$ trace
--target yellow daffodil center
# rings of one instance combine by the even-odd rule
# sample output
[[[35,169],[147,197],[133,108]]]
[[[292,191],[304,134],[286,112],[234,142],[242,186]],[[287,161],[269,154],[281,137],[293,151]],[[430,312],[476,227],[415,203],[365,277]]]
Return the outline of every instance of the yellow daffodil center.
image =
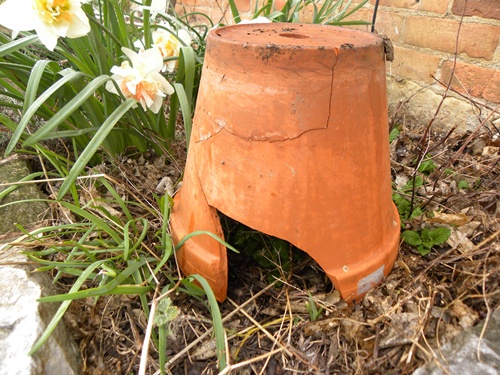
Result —
[[[34,6],[36,10],[43,20],[47,23],[57,23],[61,21],[71,21],[72,13],[70,12],[71,8],[70,1],[68,0],[34,0]]]
[[[169,35],[160,34],[154,41],[155,46],[159,47],[161,53],[163,58],[175,56],[180,44],[176,37]]]
[[[133,98],[139,102],[146,97],[154,99],[158,92],[160,84],[154,81],[148,81],[144,80],[136,84],[135,89],[135,94],[132,93],[127,86],[127,82],[131,80],[127,77],[120,86],[121,91],[126,98]]]

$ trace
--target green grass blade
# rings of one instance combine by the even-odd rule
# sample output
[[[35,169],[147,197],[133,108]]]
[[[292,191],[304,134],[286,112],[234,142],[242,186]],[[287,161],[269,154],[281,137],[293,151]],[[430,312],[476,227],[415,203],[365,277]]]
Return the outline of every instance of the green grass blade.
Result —
[[[182,70],[182,76],[181,80],[178,73],[177,78],[178,76],[177,82],[181,83],[184,87],[189,103],[192,107],[193,94],[196,77],[196,56],[195,52],[192,47],[181,47],[179,59],[179,65],[178,72]]]
[[[111,114],[103,124],[76,161],[61,187],[57,199],[60,200],[65,195],[80,173],[85,167],[107,136],[114,126],[130,108],[136,104],[135,99],[127,99]]]
[[[186,141],[186,147],[188,147],[192,128],[192,115],[191,106],[188,98],[184,89],[183,85],[179,83],[174,83],[175,90],[179,101],[182,112],[183,119],[185,131]]]
[[[358,4],[352,9],[344,14],[342,18],[344,18],[349,17],[349,16],[357,11],[365,5],[368,1],[369,0],[364,0]],[[368,22],[368,24],[371,24],[371,22]],[[349,2],[349,6],[350,4],[352,2]]]
[[[227,366],[226,359],[226,354],[225,339],[224,328],[222,323],[222,319],[218,304],[214,294],[208,283],[202,276],[196,274],[190,276],[200,283],[204,290],[207,296],[208,301],[213,322],[213,327],[215,335],[217,352],[217,356],[219,364],[219,371],[222,371]]]
[[[51,61],[47,60],[38,60],[35,64],[31,72],[27,86],[27,88],[25,93],[25,97],[23,105],[23,113],[26,113],[28,107],[32,105],[36,97],[42,76],[47,66]]]
[[[241,22],[241,20],[237,6],[235,2],[235,0],[228,0],[230,6],[231,12],[233,16],[234,22],[237,24]]]
[[[106,82],[112,78],[106,75],[102,75],[91,81],[85,88],[62,108],[46,123],[34,134],[26,139],[27,140],[23,143],[23,147],[27,147],[31,146],[35,143],[45,139],[54,129],[62,123],[75,111],[90,97],[94,95],[95,91]]]
[[[13,53],[37,41],[39,36],[35,35],[31,35],[8,43],[0,46],[0,58]]]
[[[12,152],[15,146],[21,137],[26,127],[33,116],[41,106],[45,103],[47,99],[51,96],[60,88],[65,84],[78,77],[83,75],[81,72],[70,71],[69,73],[65,75],[55,83],[37,98],[27,110],[24,114],[6,149],[5,154],[8,155]]]
[[[165,369],[166,360],[167,340],[167,326],[168,325],[164,324],[158,327],[158,332],[159,340],[158,345],[159,345],[158,349],[159,355],[159,363],[160,371],[161,375],[165,375],[166,374]]]
[[[68,202],[62,201],[59,203],[66,208],[68,208],[72,212],[88,220],[92,223],[96,225],[99,230],[107,233],[117,243],[115,244],[120,244],[123,240],[116,231],[114,231],[111,227],[98,217],[73,204]]]
[[[233,251],[237,253],[239,253],[239,251],[214,234],[208,231],[200,230],[202,231],[195,231],[190,233],[184,237],[182,239],[176,246],[175,248],[176,252],[180,247],[182,247],[186,241],[195,236],[202,235],[207,235],[211,237],[226,247]]]
[[[46,341],[50,336],[63,316],[72,301],[68,300],[62,303],[54,316],[41,336],[31,349],[28,355],[33,355]],[[75,282],[68,293],[73,293],[79,290],[82,284],[84,283],[88,276],[90,274],[102,263],[106,262],[106,260],[101,260],[89,266]]]
[[[114,200],[114,202],[118,203],[120,207],[122,213],[124,213],[127,218],[128,221],[133,221],[134,219],[127,206],[120,195],[119,195],[110,183],[104,178],[99,178],[99,181],[106,187],[108,191],[112,196]]]
[[[153,287],[142,287],[134,285],[119,285],[133,274],[137,270],[145,264],[145,260],[141,260],[139,261],[130,261],[128,267],[108,283],[100,287],[94,288],[90,288],[85,290],[72,292],[65,294],[53,296],[43,297],[38,300],[40,302],[59,302],[77,299],[100,296],[108,294],[121,294],[124,290],[129,291],[141,291],[142,294],[145,291],[150,291]],[[108,260],[104,260],[102,263]]]

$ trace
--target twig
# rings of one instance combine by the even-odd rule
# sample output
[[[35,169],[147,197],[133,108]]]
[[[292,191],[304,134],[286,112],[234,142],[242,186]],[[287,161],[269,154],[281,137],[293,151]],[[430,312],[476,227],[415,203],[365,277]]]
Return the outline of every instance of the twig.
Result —
[[[319,369],[303,358],[291,347],[282,343],[271,335],[266,329],[249,314],[245,310],[240,308],[235,302],[228,298],[228,301],[240,310],[241,310],[242,314],[244,315],[255,325],[269,338],[279,346],[285,350],[290,355],[295,357],[308,366],[316,371],[319,371]]]
[[[415,349],[419,344],[420,337],[425,337],[425,330],[427,327],[431,317],[431,312],[434,305],[436,292],[433,292],[427,304],[422,323],[412,343],[408,356],[406,360],[406,367],[410,364]]]
[[[418,168],[418,167],[422,162],[425,157],[426,153],[422,146],[427,140],[427,136],[431,127],[438,115],[450,89],[453,79],[456,68],[456,66],[458,55],[458,50],[459,38],[467,4],[467,0],[465,0],[464,8],[459,22],[457,33],[455,41],[455,47],[453,64],[449,80],[444,93],[440,102],[433,116],[430,120],[424,131],[424,133],[417,147],[420,149],[419,154],[417,157],[417,166],[414,171],[412,176],[413,182],[413,186],[409,212],[408,217],[409,218],[413,212],[415,200],[416,189],[415,184]]]
[[[488,105],[477,101],[473,99],[473,97],[465,95],[461,93],[452,87],[450,87],[450,90],[454,93],[460,96],[465,99],[469,100],[478,110],[479,111],[481,111],[479,107],[480,106],[481,106],[490,111],[492,111],[498,113],[498,109],[494,109],[492,108]],[[446,87],[446,84],[438,79],[434,76],[432,74],[432,78],[443,87]],[[492,124],[498,132],[499,129],[493,124]]]
[[[147,328],[146,330],[142,348],[141,355],[140,365],[138,375],[145,375],[146,371],[147,361],[150,341],[152,333],[153,322],[156,309],[157,302],[156,297],[159,287],[159,283],[155,289],[155,290],[148,320]]]
[[[500,230],[497,230],[497,231],[484,240],[482,241],[473,248],[470,252],[471,253],[477,250],[486,244],[490,242],[500,235]]]
[[[279,348],[272,351],[258,356],[242,362],[232,365],[227,366],[223,371],[219,373],[219,375],[223,375],[228,374],[233,370],[237,369],[262,360],[270,357],[285,350],[284,346]]]
[[[487,314],[484,323],[483,327],[480,334],[477,346],[477,356],[478,362],[481,362],[481,344],[488,325],[491,317],[491,309],[489,305],[488,299],[486,296],[486,265],[488,257],[491,252],[491,249],[487,254],[485,260],[484,259],[483,270],[482,288],[484,295],[484,300],[487,311]]]
[[[213,328],[211,328],[204,333],[169,360],[165,366],[167,370],[169,366],[174,364],[184,356],[189,350],[195,346],[203,340],[212,333]],[[257,298],[266,292],[273,287],[277,282],[277,280],[263,289],[257,293],[251,298],[246,301],[241,305],[239,307],[240,309],[252,302]],[[237,313],[239,309],[236,309],[223,318],[222,321],[224,323]],[[160,374],[160,371],[155,371],[154,375]]]

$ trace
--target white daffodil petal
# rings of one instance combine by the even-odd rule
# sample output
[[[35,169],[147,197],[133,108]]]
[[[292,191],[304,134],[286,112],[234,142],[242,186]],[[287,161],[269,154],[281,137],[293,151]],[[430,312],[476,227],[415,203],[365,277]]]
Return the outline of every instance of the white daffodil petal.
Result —
[[[190,35],[188,31],[183,29],[180,29],[178,32],[178,37],[183,41],[186,46],[190,46],[192,41],[191,35]]]
[[[33,30],[34,26],[37,22],[37,15],[32,5],[32,0],[7,0],[0,5],[0,25],[15,31],[24,31]]]
[[[165,64],[166,71],[170,72],[170,73],[174,71],[176,69],[178,62],[178,60],[168,60],[170,61],[166,61]]]
[[[131,81],[127,81],[125,84],[125,86],[132,95],[135,95],[137,92],[137,84],[135,82]]]
[[[154,73],[150,75],[154,80],[160,84],[161,90],[161,91],[167,95],[170,95],[174,93],[174,90],[170,83],[160,74],[158,73]]]
[[[144,50],[144,41],[140,40],[136,40],[134,43],[134,47],[138,49],[139,51]]]
[[[35,30],[41,42],[45,45],[48,50],[53,51],[57,45],[58,35],[54,33],[54,31],[50,28],[48,28],[42,25],[43,26],[38,26]]]
[[[105,86],[105,89],[110,92],[114,94],[119,94],[113,82],[109,81],[108,81]],[[111,76],[111,78],[115,80],[119,85],[119,83],[116,76]]]
[[[163,65],[163,60],[162,56],[160,52],[157,48],[151,48],[147,50],[140,54],[143,61],[143,65],[145,69],[144,74],[160,71]]]
[[[121,64],[121,66],[113,66],[110,72],[124,77],[128,76],[132,76],[136,75],[135,71],[134,70],[130,65],[128,61],[126,61]]]
[[[167,0],[152,0],[151,7],[155,9],[164,12],[167,6]]]
[[[54,35],[55,34],[59,37],[64,37],[68,36],[68,31],[70,27],[70,26],[69,22],[65,21],[61,21],[53,24],[48,27],[53,31]]]
[[[87,34],[90,30],[89,21],[85,13],[81,8],[80,0],[6,0],[0,7],[0,24],[13,30],[26,31],[35,29],[36,33],[43,44],[50,50],[54,50],[58,37],[79,37]]]
[[[160,109],[163,102],[160,98],[158,98],[151,104],[150,108],[153,113],[158,113]]]
[[[163,63],[163,59],[159,49],[155,47],[138,53],[126,48],[121,49],[130,60],[132,64],[127,61],[123,62],[120,66],[113,66],[110,72],[114,73],[112,77],[118,84],[123,95],[128,98],[133,98],[141,105],[144,110],[148,108],[155,113],[159,111],[162,105],[164,97],[173,93],[174,89],[166,79],[158,71],[162,69]],[[108,91],[114,93],[117,91],[106,85]]]
[[[250,24],[267,23],[271,23],[271,22],[268,18],[263,16],[260,16],[251,20],[243,20],[239,23],[242,24]]]
[[[72,22],[71,22],[67,33],[67,37],[72,38],[76,38],[81,37],[88,34],[91,30],[89,20],[84,11],[79,7],[73,14]]]
[[[132,64],[136,69],[138,64],[139,65],[141,61],[138,54],[135,52],[125,47],[122,47],[121,49],[124,54],[129,58]]]

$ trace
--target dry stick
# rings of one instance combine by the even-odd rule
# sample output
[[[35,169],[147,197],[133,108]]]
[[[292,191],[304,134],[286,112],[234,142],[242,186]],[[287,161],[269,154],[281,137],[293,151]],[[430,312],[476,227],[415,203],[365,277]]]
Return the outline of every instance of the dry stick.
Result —
[[[424,314],[424,318],[421,325],[419,330],[416,335],[412,343],[408,356],[406,360],[406,367],[410,364],[414,352],[416,347],[421,345],[419,343],[420,337],[425,337],[425,332],[424,332],[427,327],[430,320],[431,314],[432,309],[434,305],[436,292],[433,292],[428,302]]]
[[[444,258],[454,251],[454,249],[450,249],[431,261],[429,261],[429,263],[427,267],[423,270],[420,273],[413,281],[412,283],[414,283],[420,279],[423,275],[427,274],[428,270],[432,268],[434,265],[438,263]],[[470,254],[477,250],[481,247],[500,235],[500,230],[499,230],[493,234],[474,247],[468,254]],[[371,321],[372,324],[378,322],[382,317],[386,315],[385,313],[384,315],[375,319]],[[415,292],[411,293],[414,294]]]
[[[313,365],[303,358],[291,347],[282,343],[273,336],[258,322],[249,314],[237,304],[229,298],[228,299],[229,302],[238,309],[240,309],[243,314],[255,325],[270,339],[286,351],[289,355],[294,356],[302,362],[308,366],[316,371],[320,371],[317,367]]]
[[[146,368],[150,341],[152,333],[152,329],[153,325],[157,302],[157,295],[159,290],[160,284],[154,273],[150,268],[151,275],[152,274],[157,286],[156,286],[151,307],[146,331],[143,343],[141,354],[140,366],[139,370],[138,375],[145,375]]]
[[[500,235],[500,230],[497,230],[497,231],[484,240],[482,241],[473,248],[470,252],[471,253],[477,250],[494,239],[498,236]]]
[[[496,112],[497,111],[486,104],[482,103],[481,103],[473,99],[472,97],[464,95],[455,89],[454,88],[450,88],[451,91],[465,99],[469,100],[473,105],[475,107],[480,111],[479,107],[481,106],[490,111]],[[445,83],[444,83],[432,75],[432,78],[438,83],[442,86],[446,87]],[[496,125],[492,124],[495,128],[495,129],[499,130],[494,126]]]
[[[413,182],[412,194],[409,213],[408,217],[410,217],[413,211],[415,200],[416,189],[415,184],[417,172],[420,165],[425,157],[426,153],[424,151],[423,144],[427,141],[427,136],[433,123],[437,116],[447,96],[447,94],[450,89],[456,68],[457,59],[458,55],[458,43],[466,7],[467,3],[467,0],[465,0],[464,7],[458,27],[455,43],[454,59],[452,68],[450,73],[450,77],[444,93],[440,102],[436,110],[434,115],[429,122],[425,129],[424,133],[418,146],[420,146],[420,150],[419,154],[417,158],[418,161],[412,176]]]
[[[149,344],[152,332],[153,323],[153,319],[156,309],[157,302],[155,297],[152,302],[146,331],[141,353],[140,367],[139,370],[138,375],[145,375],[148,354],[149,348]],[[154,297],[157,295],[159,284],[155,290]]]
[[[439,178],[444,172],[444,168],[455,161],[458,157],[464,151],[467,146],[472,140],[473,138],[495,112],[490,112],[490,113],[474,130],[469,136],[460,148],[460,149],[456,151],[454,155],[446,162],[440,167],[441,171],[434,185],[434,189]],[[497,110],[500,109],[500,103],[495,109]]]
[[[218,374],[220,375],[224,375],[229,373],[229,372],[238,368],[246,366],[253,363],[258,362],[262,360],[270,357],[287,349],[283,348],[285,347],[281,347],[272,351],[258,356],[242,362],[232,365],[227,366],[223,371]]]
[[[457,261],[465,257],[470,257],[473,255],[478,255],[481,253],[475,254],[476,250],[477,251],[483,246],[488,243],[490,242],[498,236],[500,235],[500,230],[497,230],[497,231],[481,242],[465,254],[461,254],[447,260],[448,263],[452,263]],[[476,274],[470,273],[473,276],[477,276]],[[446,263],[443,264],[446,265]]]
[[[170,366],[174,364],[186,354],[191,348],[195,346],[204,339],[212,333],[213,328],[211,328],[203,334],[169,360],[166,364],[166,370]],[[258,292],[253,297],[246,301],[235,310],[230,313],[222,319],[223,323],[230,319],[234,315],[241,309],[245,306],[252,302],[273,287],[277,282],[276,280],[265,288]],[[153,374],[156,375],[160,374],[160,371],[158,371]]]
[[[487,313],[482,330],[481,331],[477,346],[477,356],[478,362],[481,362],[481,344],[487,327],[490,319],[491,317],[491,309],[489,305],[488,299],[486,296],[486,270],[486,264],[488,257],[491,252],[491,248],[490,250],[487,254],[483,265],[483,271],[484,269],[482,284],[483,293],[485,294],[484,299],[485,304],[487,309]]]
[[[278,332],[280,332],[283,328],[283,326],[286,320],[285,315],[289,314],[290,323],[292,323],[292,324],[289,324],[288,335],[288,345],[291,341],[291,335],[292,331],[293,321],[293,317],[290,302],[288,291],[288,290],[285,291],[287,298],[287,307],[284,312],[282,318],[280,327]],[[266,370],[268,364],[272,357],[270,354],[267,358],[259,375],[263,375]],[[271,351],[275,351],[274,347],[279,344],[277,340],[273,342]]]

